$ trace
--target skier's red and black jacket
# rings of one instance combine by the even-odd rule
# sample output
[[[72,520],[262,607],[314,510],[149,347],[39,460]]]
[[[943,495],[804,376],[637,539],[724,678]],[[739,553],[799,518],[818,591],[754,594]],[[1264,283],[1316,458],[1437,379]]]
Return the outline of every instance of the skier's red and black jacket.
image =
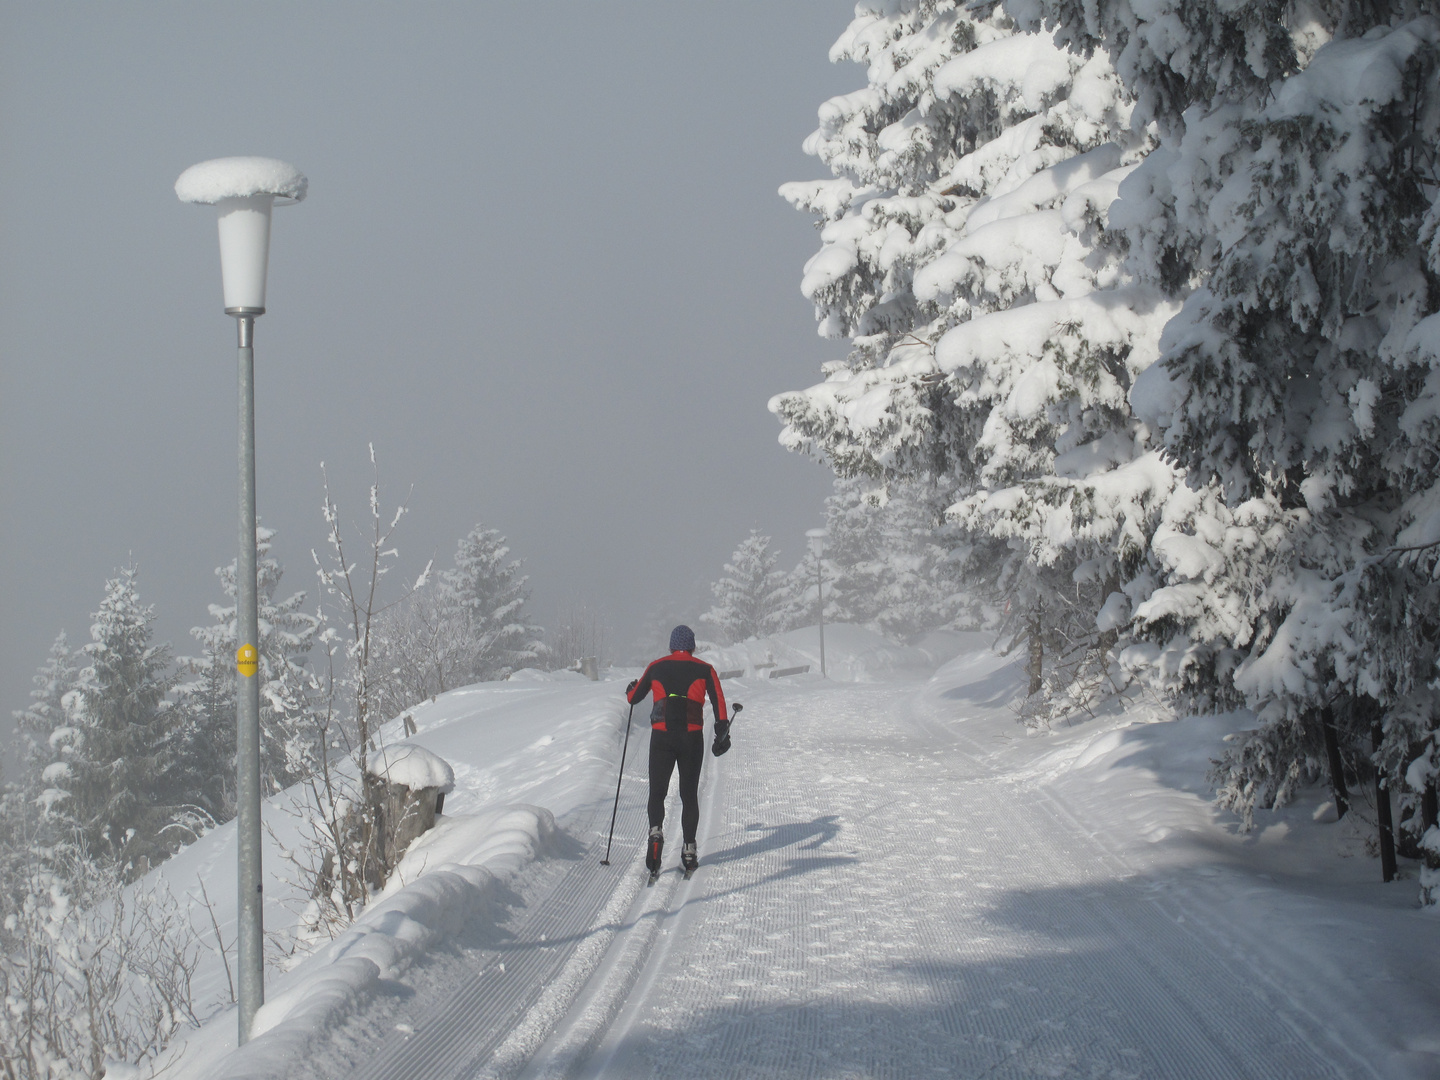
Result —
[[[724,723],[728,720],[725,701],[718,676],[713,667],[685,651],[676,651],[651,663],[637,682],[634,689],[627,697],[628,704],[637,705],[648,692],[653,700],[651,719],[652,728],[672,732],[699,732],[703,730],[703,704],[707,693],[717,722]]]

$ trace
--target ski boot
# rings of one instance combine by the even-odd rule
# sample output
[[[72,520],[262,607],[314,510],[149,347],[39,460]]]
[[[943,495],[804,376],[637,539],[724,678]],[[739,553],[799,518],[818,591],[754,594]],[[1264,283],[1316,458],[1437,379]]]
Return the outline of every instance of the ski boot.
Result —
[[[646,867],[649,872],[649,879],[646,885],[653,885],[659,877],[661,866],[661,857],[664,842],[662,828],[658,826],[652,826],[649,832],[646,854]]]
[[[698,857],[697,846],[695,842],[688,842],[683,845],[681,857],[681,863],[685,879],[689,881],[698,866]]]

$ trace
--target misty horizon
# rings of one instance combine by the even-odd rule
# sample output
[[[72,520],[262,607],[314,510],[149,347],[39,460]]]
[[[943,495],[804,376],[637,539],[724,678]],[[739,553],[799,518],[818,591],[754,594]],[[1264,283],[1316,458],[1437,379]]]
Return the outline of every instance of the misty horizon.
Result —
[[[321,461],[343,514],[363,516],[372,442],[385,505],[410,504],[397,536],[401,579],[449,564],[457,540],[478,522],[503,533],[531,579],[531,614],[543,627],[576,606],[600,614],[619,653],[641,652],[646,625],[686,614],[695,626],[726,558],[752,527],[773,535],[787,565],[800,561],[804,530],[821,522],[830,470],[780,449],[768,397],[814,382],[821,362],[843,356],[843,345],[820,340],[798,279],[816,241],[812,226],[775,194],[781,182],[820,175],[822,166],[799,151],[821,100],[858,84],[860,72],[827,63],[826,46],[845,25],[850,5],[825,3],[777,11],[765,6],[572,8],[331,13],[300,9],[237,21],[218,8],[153,11],[4,6],[5,186],[4,436],[4,688],[9,710],[25,707],[31,678],[59,629],[81,647],[107,578],[134,562],[142,600],[156,606],[155,640],[186,656],[221,594],[214,572],[236,552],[234,322],[221,312],[214,211],[177,202],[171,186],[183,168],[210,157],[258,153],[291,161],[310,177],[310,198],[274,216],[267,314],[256,325],[258,508],[286,571],[280,590],[318,600],[311,550],[323,542]]]

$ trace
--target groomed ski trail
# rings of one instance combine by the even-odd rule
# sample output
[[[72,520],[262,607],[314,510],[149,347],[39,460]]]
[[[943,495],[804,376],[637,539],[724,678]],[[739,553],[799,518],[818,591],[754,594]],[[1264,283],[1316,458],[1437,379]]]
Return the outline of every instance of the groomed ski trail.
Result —
[[[1230,924],[1213,895],[1174,889],[1175,874],[1128,863],[1123,844],[1071,807],[1042,767],[1016,768],[1050,753],[1044,740],[1023,746],[1009,706],[1020,678],[1016,665],[981,652],[933,683],[744,682],[726,689],[748,705],[729,756],[705,759],[699,870],[688,882],[679,873],[678,807],[672,792],[663,875],[653,889],[644,888],[644,732],[631,742],[611,868],[602,868],[610,793],[565,823],[575,848],[564,857],[542,861],[519,886],[512,917],[497,939],[464,942],[410,971],[392,999],[373,1003],[299,1074],[354,1080],[449,1078],[515,1080],[943,1077],[1182,1078],[1350,1078],[1430,1075],[1385,1058],[1394,1043],[1345,1003],[1361,1001],[1363,986],[1319,995],[1324,963],[1280,955],[1249,928]],[[1289,900],[1270,896],[1283,916]]]
[[[650,930],[656,947],[628,949],[623,931],[592,986],[523,1073],[525,1080],[896,1077],[1317,1078],[1379,1075],[1283,993],[1266,993],[1264,976],[1206,928],[1187,924],[1039,788],[1014,782],[986,766],[991,751],[936,718],[919,688],[911,684],[784,686],[755,699],[701,825],[701,868]]]

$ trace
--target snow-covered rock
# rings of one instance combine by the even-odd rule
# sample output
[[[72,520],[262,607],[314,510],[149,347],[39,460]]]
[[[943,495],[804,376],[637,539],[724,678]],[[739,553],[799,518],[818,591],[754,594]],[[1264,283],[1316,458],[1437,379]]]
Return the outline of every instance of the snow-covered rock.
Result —
[[[403,786],[413,791],[432,787],[446,793],[454,790],[455,778],[451,765],[438,755],[418,745],[402,744],[381,747],[370,754],[366,766],[367,772],[394,785]]]

